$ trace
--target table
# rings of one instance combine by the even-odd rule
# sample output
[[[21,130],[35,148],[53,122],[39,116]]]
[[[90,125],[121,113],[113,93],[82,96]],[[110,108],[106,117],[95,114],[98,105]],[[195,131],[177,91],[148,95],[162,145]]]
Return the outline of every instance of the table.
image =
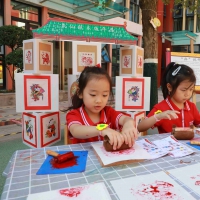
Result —
[[[112,167],[102,167],[99,162],[90,143],[85,143],[81,144],[54,146],[37,149],[32,149],[16,151],[13,155],[9,163],[4,172],[7,176],[1,199],[4,200],[22,200],[26,199],[29,193],[36,193],[68,187],[72,187],[89,184],[95,182],[104,182],[111,196],[112,200],[117,200],[119,199],[116,194],[110,183],[111,180],[122,179],[127,177],[136,176],[158,172],[163,170],[167,171],[168,170],[198,163],[200,163],[200,151],[194,148],[195,154],[180,158],[174,158],[167,156],[158,159]],[[46,150],[50,149],[55,151],[70,150],[88,150],[88,157],[86,171],[81,173],[48,175],[36,175],[36,173],[46,158]],[[153,135],[146,135],[145,137],[152,141],[167,137],[170,134],[157,134]],[[200,197],[183,184],[179,182],[177,182],[197,199],[200,199]],[[181,163],[180,160],[186,161],[191,163]],[[181,143],[185,143],[188,141],[181,141]],[[138,139],[144,138],[143,136]]]

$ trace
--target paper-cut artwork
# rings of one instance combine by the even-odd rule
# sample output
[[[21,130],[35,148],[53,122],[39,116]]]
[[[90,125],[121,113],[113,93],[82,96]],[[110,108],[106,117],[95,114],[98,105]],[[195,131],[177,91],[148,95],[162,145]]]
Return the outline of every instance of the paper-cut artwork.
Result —
[[[196,192],[199,196],[200,194],[200,173],[199,168],[200,170],[200,163],[188,166],[186,166],[181,168],[169,170],[170,175],[172,175],[177,179],[182,182],[188,187],[192,190]]]
[[[181,157],[189,155],[195,152],[192,149],[181,143],[177,140],[172,135],[170,136],[160,140],[153,141],[153,143],[157,145],[160,148],[165,149],[163,150],[168,151],[168,154],[172,157]]]
[[[95,64],[95,53],[91,52],[79,52],[78,55],[79,53],[79,57],[78,62],[79,60],[78,66],[94,66]]]
[[[96,142],[98,143],[93,143],[92,145],[97,154],[100,158],[103,164],[106,165],[117,162],[125,160],[136,160],[147,159],[151,159],[151,157],[149,153],[143,149],[137,144],[136,144],[131,148],[126,150],[122,150],[113,152],[107,152],[103,146],[103,143],[101,142]]]
[[[60,136],[60,129],[59,122],[60,124],[59,116],[58,112],[53,112],[55,113],[51,113],[41,116],[41,132],[41,146],[43,147],[53,142],[58,140]]]
[[[46,109],[51,109],[51,87],[50,89],[51,81],[50,76],[38,76],[28,75],[24,75],[24,96],[25,110],[29,110]]]
[[[122,108],[125,109],[143,109],[144,107],[144,79],[136,78],[123,78],[122,87]]]
[[[32,49],[25,49],[25,64],[32,64],[33,54],[32,53]]]
[[[51,52],[47,51],[40,50],[40,65],[46,65],[50,66],[50,60]]]
[[[84,186],[73,187],[69,188],[65,188],[57,190],[39,193],[31,194],[29,194],[27,200],[70,200],[76,199],[77,200],[111,200],[111,198],[106,187],[104,183],[96,183],[92,184]]]
[[[37,137],[36,120],[36,116],[32,115],[28,113],[23,113],[22,124],[23,135],[22,133],[23,141],[24,141],[30,145],[36,148],[37,148]]]
[[[131,55],[125,55],[123,56],[122,57],[122,68],[131,68]]]
[[[188,200],[188,199],[192,200],[196,198],[194,198],[169,176],[164,172],[157,172],[159,173],[155,173],[146,175],[136,176],[138,177],[125,178],[118,180],[111,181],[111,184],[113,187],[120,200],[164,200],[168,199],[179,200]]]
[[[137,68],[143,68],[143,56],[139,55],[138,54],[137,63]]]
[[[46,91],[38,84],[32,84],[34,85],[30,86],[31,92],[31,98],[35,101],[36,101],[40,100],[40,96],[41,97],[43,101],[43,93]]]

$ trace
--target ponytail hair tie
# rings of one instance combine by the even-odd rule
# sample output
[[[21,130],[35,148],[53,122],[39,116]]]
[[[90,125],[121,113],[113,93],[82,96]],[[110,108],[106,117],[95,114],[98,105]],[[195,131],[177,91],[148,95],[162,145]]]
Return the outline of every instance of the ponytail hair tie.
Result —
[[[100,63],[99,63],[95,65],[96,67],[101,68],[101,67]]]
[[[176,76],[179,71],[180,71],[181,67],[180,65],[179,67],[172,72],[172,76]]]

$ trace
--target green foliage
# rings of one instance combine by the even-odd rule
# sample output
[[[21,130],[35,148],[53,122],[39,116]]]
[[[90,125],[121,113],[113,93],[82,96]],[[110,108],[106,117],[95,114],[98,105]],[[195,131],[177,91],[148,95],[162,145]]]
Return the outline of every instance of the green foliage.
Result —
[[[11,65],[12,64],[16,67],[20,68],[21,72],[23,69],[23,51],[20,47],[19,49],[17,49],[7,55],[6,56],[5,60],[8,65]]]
[[[23,28],[12,25],[5,25],[0,27],[0,46],[3,45],[5,45],[11,48],[12,50],[12,51],[17,49],[23,46],[23,40],[30,39],[32,38],[32,32],[24,29]]]

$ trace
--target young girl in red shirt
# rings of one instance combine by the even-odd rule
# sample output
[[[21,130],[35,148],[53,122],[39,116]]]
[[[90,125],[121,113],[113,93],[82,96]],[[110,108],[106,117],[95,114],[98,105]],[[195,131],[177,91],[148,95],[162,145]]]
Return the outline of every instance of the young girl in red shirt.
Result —
[[[159,133],[168,133],[172,131],[172,126],[175,125],[178,127],[189,127],[191,124],[196,126],[200,125],[200,115],[195,104],[189,101],[192,96],[196,82],[196,78],[194,72],[190,67],[183,64],[179,64],[171,62],[167,67],[163,75],[162,84],[161,86],[164,100],[154,106],[153,108],[144,120],[139,123],[138,128],[139,132],[145,131],[151,127],[153,128],[157,126]]]
[[[68,128],[72,137],[72,143],[89,142],[93,141],[97,141],[107,135],[114,150],[118,149],[124,142],[131,147],[134,143],[135,139],[137,139],[137,132],[135,128],[135,124],[134,120],[130,117],[125,115],[120,112],[116,111],[111,107],[107,105],[109,97],[112,93],[112,84],[111,79],[107,72],[103,69],[99,67],[86,67],[82,72],[78,80],[78,88],[75,93],[72,97],[72,106],[68,109],[72,111],[67,113],[66,118]]]

